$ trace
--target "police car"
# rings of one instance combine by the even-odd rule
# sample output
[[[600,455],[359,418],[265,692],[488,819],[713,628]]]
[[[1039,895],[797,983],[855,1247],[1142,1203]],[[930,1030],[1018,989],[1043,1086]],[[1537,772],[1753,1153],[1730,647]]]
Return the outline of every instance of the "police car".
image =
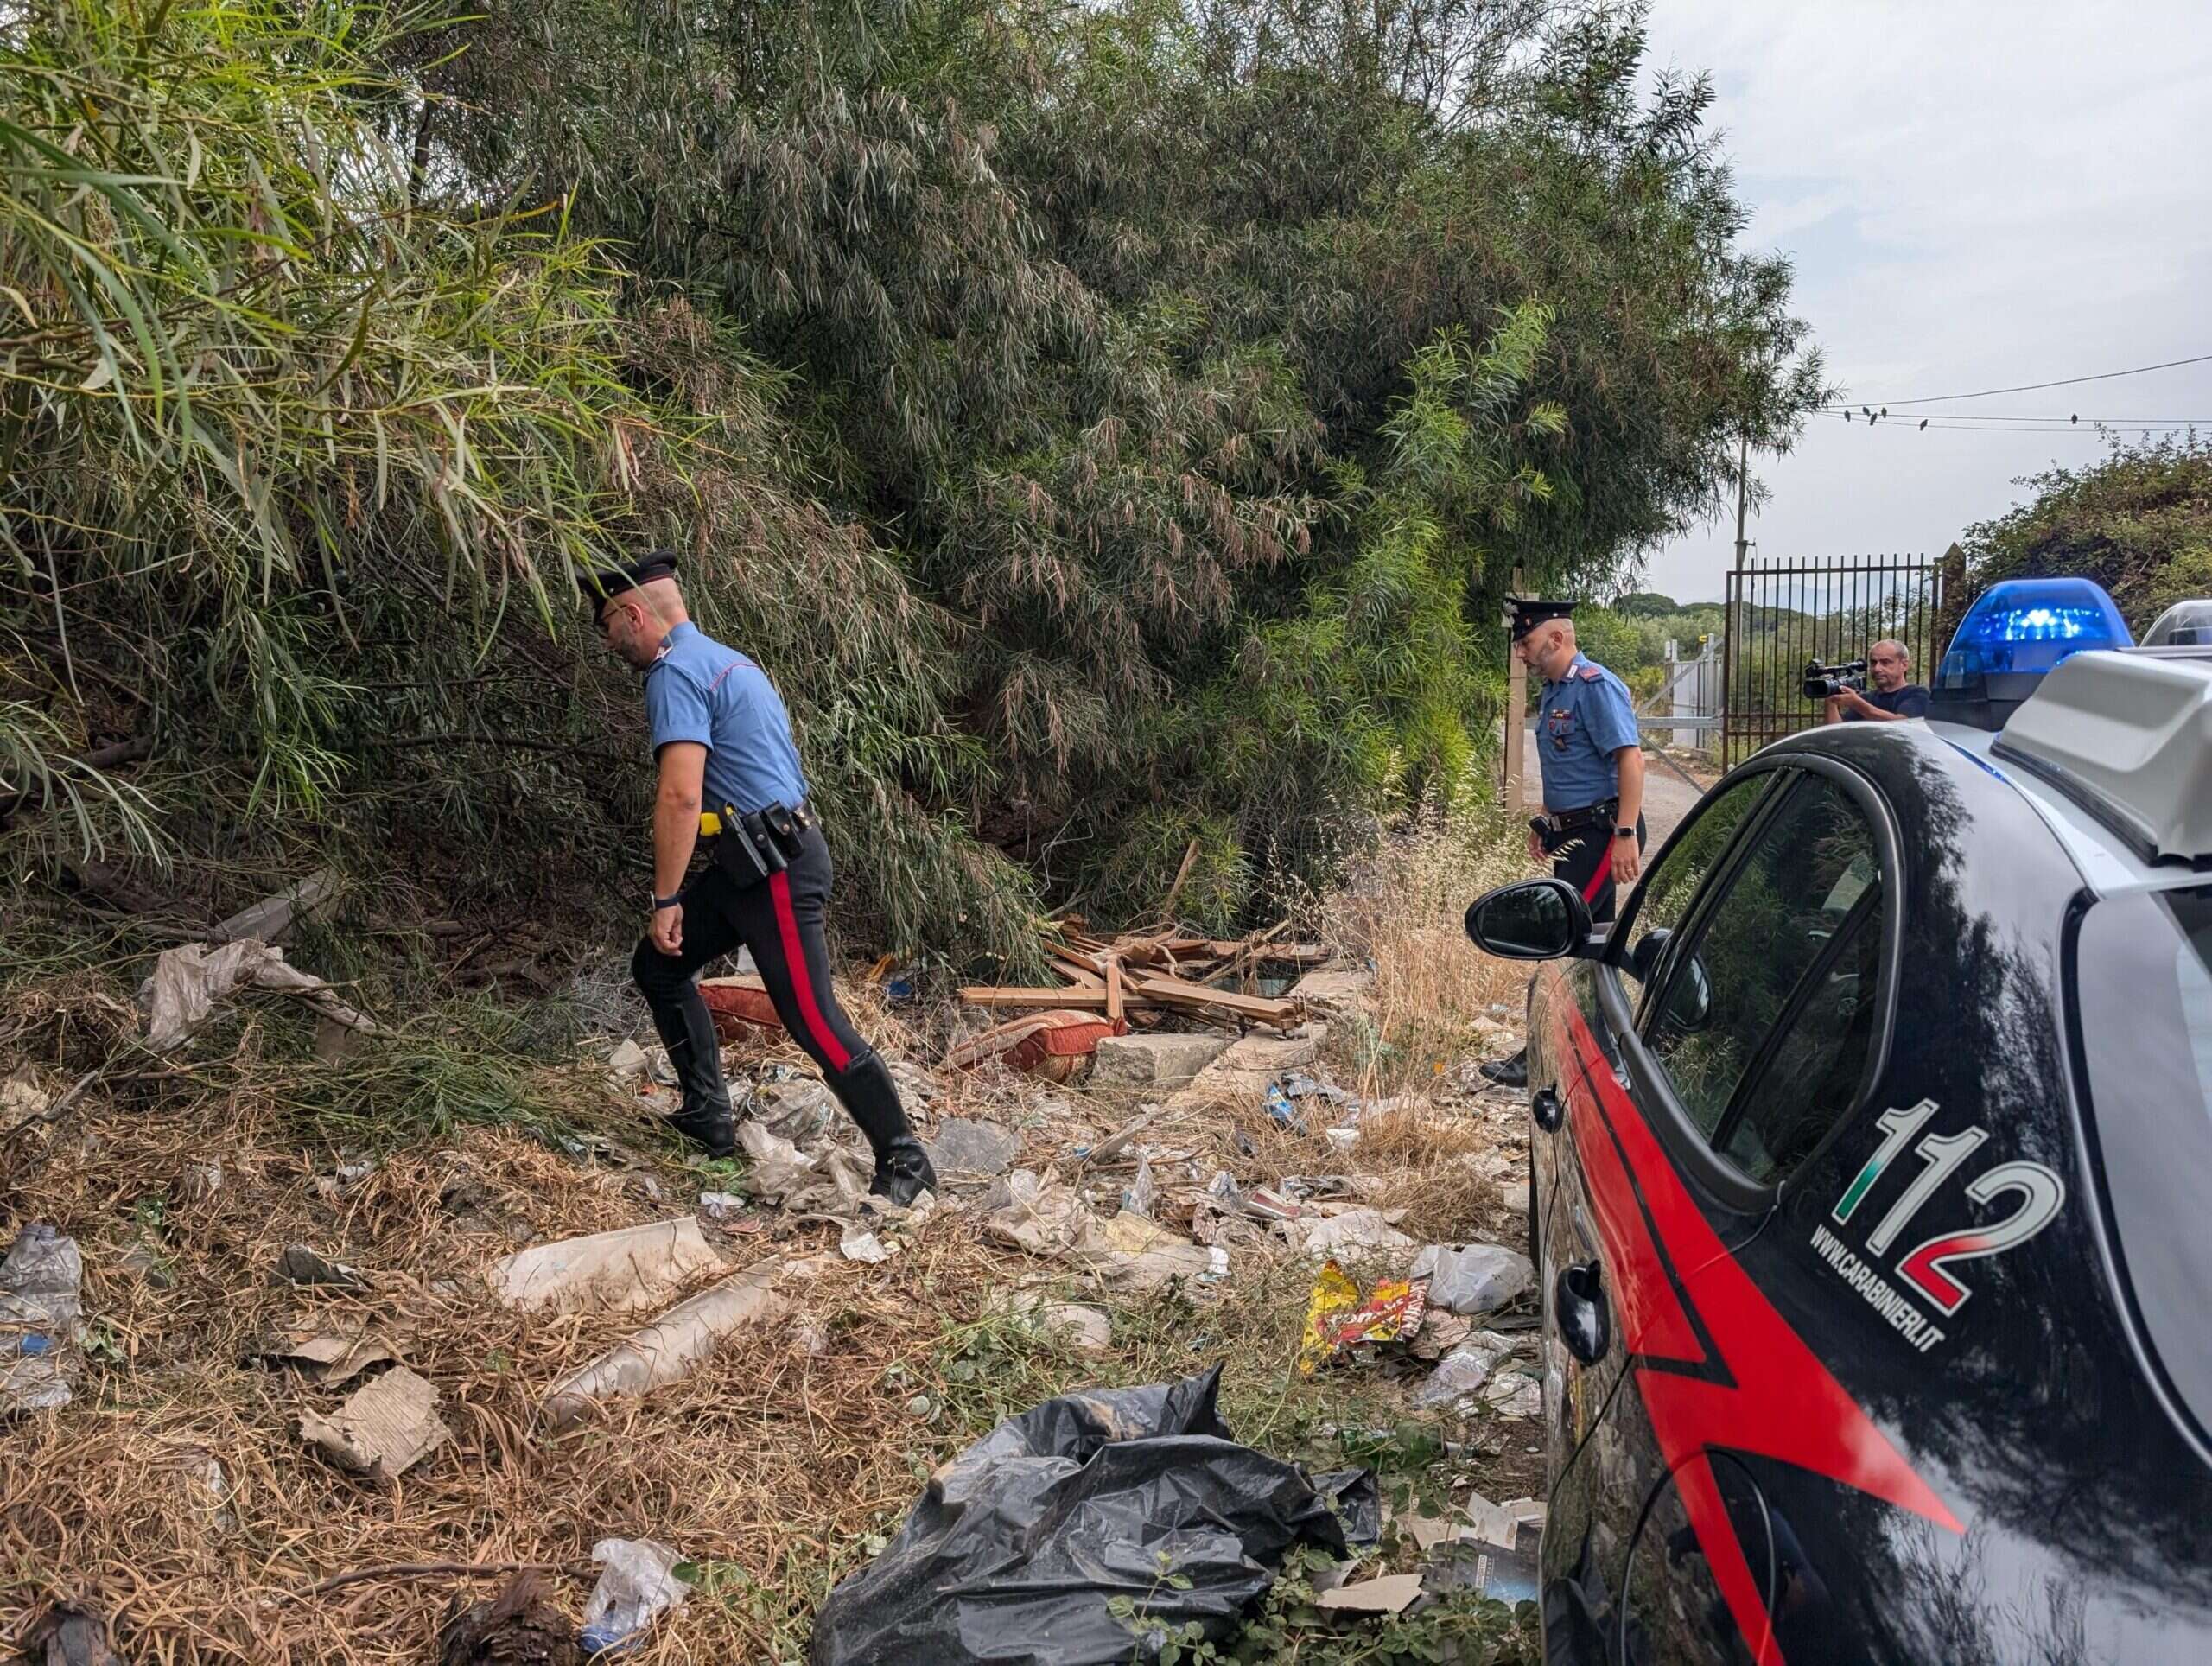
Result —
[[[1573,887],[1546,878],[1493,890],[1468,910],[1469,935],[1492,954],[1547,962],[1531,989],[1532,1233],[1542,1288],[1549,1506],[1541,1555],[1547,1659],[1560,1663],[1662,1661],[2031,1663],[2212,1661],[2212,650],[2195,631],[2136,649],[2110,599],[2083,580],[2000,583],[1975,601],[1943,661],[1928,721],[1820,728],[1769,747],[1724,779],[1655,857],[1616,928],[1594,932]]]

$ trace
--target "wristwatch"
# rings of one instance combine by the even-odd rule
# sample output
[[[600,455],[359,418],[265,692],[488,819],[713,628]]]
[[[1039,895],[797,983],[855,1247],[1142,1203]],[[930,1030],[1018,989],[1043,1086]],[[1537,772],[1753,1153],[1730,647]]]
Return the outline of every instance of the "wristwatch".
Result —
[[[656,895],[652,899],[653,908],[656,912],[681,906],[683,900],[682,892],[674,895],[664,898]]]
[[[1613,829],[1613,837],[1617,839],[1631,838],[1636,836],[1637,830],[1632,826],[1618,826]]]

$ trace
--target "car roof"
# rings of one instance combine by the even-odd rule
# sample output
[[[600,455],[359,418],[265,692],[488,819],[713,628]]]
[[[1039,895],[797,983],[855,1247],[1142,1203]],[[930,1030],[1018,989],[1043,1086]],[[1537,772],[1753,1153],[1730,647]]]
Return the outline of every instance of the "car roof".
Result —
[[[2069,657],[2045,676],[2027,698],[2001,708],[2003,722],[1992,721],[1992,708],[1936,703],[1929,716],[1878,726],[1928,754],[1947,770],[1976,769],[2006,785],[2031,807],[2089,889],[2099,896],[2202,885],[2212,868],[2212,648],[2190,646],[2087,651]],[[1818,726],[1777,742],[1781,750],[1825,750],[1840,731]]]
[[[2010,785],[2031,805],[2069,857],[2087,887],[2101,896],[2201,883],[2203,876],[2187,864],[2146,860],[2129,842],[2065,791],[1995,754],[1993,747],[1999,734],[1968,725],[1931,721],[1922,724],[1934,742]]]

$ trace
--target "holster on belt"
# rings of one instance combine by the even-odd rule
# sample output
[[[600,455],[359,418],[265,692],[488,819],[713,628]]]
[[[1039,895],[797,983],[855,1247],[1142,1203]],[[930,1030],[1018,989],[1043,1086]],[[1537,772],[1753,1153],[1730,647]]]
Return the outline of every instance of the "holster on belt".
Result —
[[[1618,811],[1618,798],[1573,811],[1554,814],[1549,812],[1529,817],[1529,825],[1545,852],[1550,854],[1590,827],[1604,827],[1610,832]]]
[[[790,862],[800,854],[804,831],[815,823],[812,816],[804,806],[794,809],[773,803],[758,812],[742,813],[725,804],[719,813],[719,830],[713,840],[711,858],[740,889],[748,888],[786,870]]]

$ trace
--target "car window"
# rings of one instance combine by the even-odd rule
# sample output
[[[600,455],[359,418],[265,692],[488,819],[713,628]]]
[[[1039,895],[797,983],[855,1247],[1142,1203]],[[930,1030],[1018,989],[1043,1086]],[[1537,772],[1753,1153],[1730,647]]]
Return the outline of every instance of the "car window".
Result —
[[[1646,1043],[1695,1125],[1760,1181],[1776,1180],[1818,1140],[1817,1129],[1845,1110],[1870,1040],[1873,971],[1879,949],[1878,865],[1872,826],[1839,785],[1823,776],[1804,775],[1754,835],[1751,849],[1687,944],[1669,946],[1663,989],[1647,1026]],[[1769,1079],[1790,1082],[1792,1095],[1813,1089],[1802,1105],[1770,1108],[1721,1123],[1751,1069],[1764,1056],[1777,1062]],[[1846,1101],[1834,1100],[1839,1081]],[[1786,1015],[1791,1028],[1777,1033]]]
[[[1775,1039],[1758,1081],[1740,1094],[1715,1135],[1715,1144],[1751,1180],[1777,1185],[1796,1169],[1853,1106],[1873,1040],[1882,922],[1867,883],[1851,893],[1867,904],[1852,914],[1838,952],[1815,964],[1783,1033]]]
[[[1654,932],[1679,932],[1694,903],[1737,833],[1781,776],[1776,772],[1750,775],[1721,789],[1701,806],[1694,820],[1645,875],[1636,893],[1624,929],[1628,953],[1617,963],[1632,979],[1655,969],[1646,964],[1652,951],[1637,955],[1637,945]]]
[[[2183,889],[2107,897],[2088,908],[2069,970],[2085,1059],[2089,1113],[2104,1182],[2102,1199],[2139,1312],[2168,1377],[2202,1426],[2212,1426],[2212,1328],[2204,1324],[2204,1292],[2212,1287],[2212,1233],[2202,1230],[2204,1178],[2212,1172],[2212,887],[2198,884]]]

